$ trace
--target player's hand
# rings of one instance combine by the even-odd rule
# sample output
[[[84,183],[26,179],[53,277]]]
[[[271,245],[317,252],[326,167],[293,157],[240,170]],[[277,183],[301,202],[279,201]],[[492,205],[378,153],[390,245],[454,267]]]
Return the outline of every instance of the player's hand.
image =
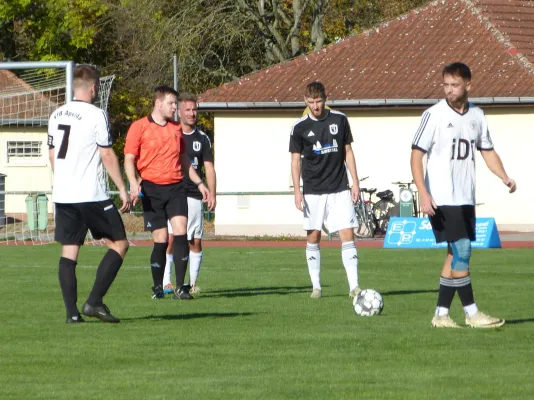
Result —
[[[304,204],[303,197],[300,191],[296,192],[295,193],[295,203],[296,207],[299,211],[303,211]]]
[[[429,215],[429,216],[433,216],[435,215],[435,211],[437,208],[437,206],[432,197],[427,193],[425,194],[420,194],[420,208],[423,213]]]
[[[508,177],[507,176],[504,180],[503,178],[503,182],[509,189],[509,193],[512,193],[516,191],[517,187],[516,182],[512,179]]]
[[[209,191],[205,185],[203,184],[205,183],[201,183],[198,187],[198,189],[202,195],[202,200],[203,202],[208,204],[208,208],[209,206],[211,197]]]
[[[355,204],[358,202],[360,194],[360,189],[359,185],[353,185],[351,189],[351,198],[353,203]]]
[[[140,182],[135,181],[137,182],[130,182],[130,199],[132,206],[135,206],[139,198],[141,191],[141,187]]]
[[[129,194],[127,193],[125,189],[124,189],[119,192],[119,196],[122,202],[122,204],[119,210],[120,212],[124,213],[130,211],[131,207],[131,203]]]
[[[211,193],[210,194],[210,199],[209,199],[207,204],[208,208],[209,211],[213,211],[215,209],[216,205],[216,195]]]

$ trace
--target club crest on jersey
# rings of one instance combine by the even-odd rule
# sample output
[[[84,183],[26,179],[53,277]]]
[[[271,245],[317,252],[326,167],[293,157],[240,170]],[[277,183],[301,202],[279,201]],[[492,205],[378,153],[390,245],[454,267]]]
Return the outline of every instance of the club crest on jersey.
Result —
[[[475,120],[471,120],[469,123],[469,127],[471,131],[476,132],[478,127],[477,122]]]
[[[197,141],[194,141],[193,144],[193,150],[196,151],[200,151],[201,149],[201,143]]]
[[[332,135],[336,135],[338,132],[338,126],[337,124],[333,124],[328,126],[330,127],[329,128],[330,132]]]

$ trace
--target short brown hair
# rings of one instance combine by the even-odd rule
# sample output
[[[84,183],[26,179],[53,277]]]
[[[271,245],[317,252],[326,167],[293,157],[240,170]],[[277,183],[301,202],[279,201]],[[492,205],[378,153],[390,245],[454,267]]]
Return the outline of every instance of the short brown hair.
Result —
[[[465,64],[460,62],[455,62],[445,66],[442,72],[442,76],[449,75],[454,76],[458,76],[464,79],[465,80],[470,81],[472,76],[470,68]]]
[[[156,102],[156,100],[160,100],[164,99],[166,95],[171,94],[177,97],[178,97],[178,94],[176,90],[167,85],[162,85],[155,87],[153,91],[152,106],[154,106]]]
[[[178,98],[178,102],[182,102],[189,101],[197,103],[198,101],[198,100],[197,96],[191,93],[187,92],[184,92],[180,94]]]
[[[83,64],[85,65],[79,65],[74,69],[73,78],[73,89],[81,88],[85,88],[89,87],[94,84],[98,83],[100,79],[100,73],[95,66],[89,65]]]
[[[310,98],[319,98],[326,99],[326,93],[324,85],[320,82],[316,81],[307,85],[305,92],[305,97]]]

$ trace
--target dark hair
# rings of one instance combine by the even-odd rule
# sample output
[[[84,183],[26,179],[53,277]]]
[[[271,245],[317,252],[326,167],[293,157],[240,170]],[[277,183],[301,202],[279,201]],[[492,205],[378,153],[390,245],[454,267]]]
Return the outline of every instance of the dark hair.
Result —
[[[198,101],[197,96],[191,93],[187,92],[182,92],[178,97],[178,102],[182,102],[189,101],[197,103]]]
[[[73,75],[73,88],[85,87],[89,87],[94,84],[98,83],[100,78],[100,73],[96,67],[91,65],[83,64],[84,65],[79,65],[75,67]]]
[[[324,85],[320,82],[316,81],[307,85],[306,88],[304,95],[308,98],[319,98],[326,99],[326,93]]]
[[[455,62],[445,66],[442,73],[442,76],[448,75],[455,76],[459,76],[464,79],[470,81],[472,76],[470,68],[465,64],[460,62]]]
[[[154,107],[156,100],[160,100],[164,99],[166,95],[171,94],[177,97],[178,97],[178,92],[169,86],[167,85],[161,85],[154,88],[153,93],[152,104]]]

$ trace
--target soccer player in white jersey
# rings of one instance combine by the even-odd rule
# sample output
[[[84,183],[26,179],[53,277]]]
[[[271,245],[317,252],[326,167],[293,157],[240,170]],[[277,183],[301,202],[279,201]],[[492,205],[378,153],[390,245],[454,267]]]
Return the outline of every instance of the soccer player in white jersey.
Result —
[[[306,258],[313,289],[311,297],[315,299],[322,297],[320,274],[320,244],[323,221],[328,225],[330,232],[338,232],[342,243],[342,258],[349,284],[349,295],[354,298],[360,291],[358,280],[358,257],[354,239],[354,228],[358,226],[354,208],[354,204],[358,199],[360,191],[355,159],[351,145],[353,138],[347,117],[341,112],[325,109],[326,93],[323,83],[313,82],[306,86],[304,99],[310,111],[295,123],[291,132],[289,147],[291,155],[291,170],[296,208],[303,213],[304,219],[303,227],[307,233]],[[353,185],[350,189],[346,168],[351,174]],[[299,190],[302,170],[303,193]]]
[[[419,193],[421,210],[429,217],[437,243],[448,242],[448,251],[441,273],[437,306],[431,323],[433,327],[459,327],[449,316],[449,311],[455,292],[458,292],[465,314],[466,325],[477,328],[490,328],[502,326],[506,321],[482,313],[475,304],[469,269],[471,253],[471,241],[475,240],[475,150],[479,150],[489,170],[499,177],[512,194],[516,189],[516,183],[507,174],[491,140],[485,116],[481,109],[468,101],[468,93],[471,87],[471,71],[465,64],[457,62],[445,66],[443,73],[443,86],[446,98],[424,112],[418,129],[412,142],[411,165],[413,177]],[[427,160],[425,177],[423,163],[426,154]]]
[[[216,205],[216,175],[214,167],[212,145],[209,137],[196,126],[198,114],[197,97],[189,93],[181,93],[178,99],[178,112],[185,142],[187,156],[202,181],[204,176],[202,168],[205,169],[207,182],[210,193],[210,198],[207,204],[208,210],[213,211]],[[203,214],[202,195],[195,184],[187,176],[184,180],[186,187],[188,208],[187,237],[189,245],[189,261],[190,265],[189,274],[189,292],[194,295],[199,293],[200,289],[196,284],[200,271],[203,255],[202,247],[203,231]],[[171,282],[174,246],[172,226],[168,222],[169,240],[164,276],[164,293],[171,293],[174,289]]]
[[[119,163],[113,149],[106,116],[104,111],[93,105],[98,95],[100,74],[93,66],[81,65],[75,68],[73,79],[74,100],[53,112],[48,122],[48,140],[50,161],[54,172],[53,185],[53,201],[55,205],[56,221],[55,240],[62,244],[61,257],[59,263],[59,281],[67,313],[67,324],[84,322],[77,308],[77,283],[75,271],[79,251],[89,229],[95,239],[103,239],[109,249],[98,267],[93,288],[81,310],[84,315],[98,318],[105,322],[119,322],[120,320],[112,315],[102,300],[119,271],[128,248],[128,243],[122,219],[117,209],[106,193],[104,166],[119,190],[122,203],[120,211],[125,212],[130,209],[130,199],[120,172]]]

